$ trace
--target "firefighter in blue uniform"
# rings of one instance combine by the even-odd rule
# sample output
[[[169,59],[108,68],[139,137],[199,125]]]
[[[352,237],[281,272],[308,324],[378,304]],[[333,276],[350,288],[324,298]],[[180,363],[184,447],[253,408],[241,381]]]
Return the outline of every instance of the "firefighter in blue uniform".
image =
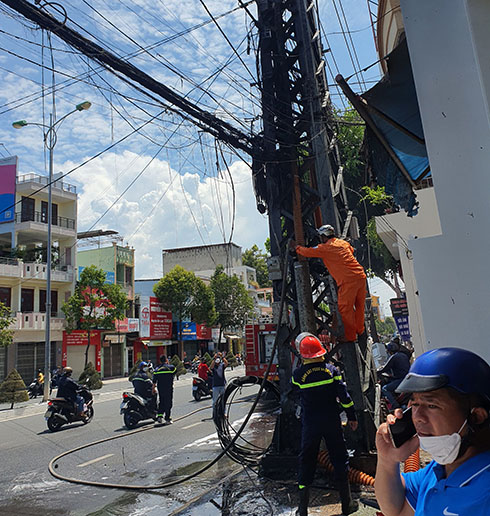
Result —
[[[348,476],[348,455],[342,429],[337,398],[347,415],[351,429],[356,430],[358,425],[352,400],[337,368],[324,361],[325,350],[318,338],[304,331],[295,339],[304,363],[293,372],[292,382],[295,388],[299,389],[301,406],[302,435],[298,477],[299,491],[299,506],[296,516],[308,516],[309,487],[313,482],[321,439],[324,438],[339,489],[343,514],[348,515],[358,510],[358,503],[352,500]]]
[[[163,424],[163,415],[165,418],[165,424],[172,424],[171,411],[173,399],[173,382],[176,371],[176,367],[168,362],[166,355],[160,355],[160,365],[154,370],[153,377],[153,381],[158,390],[159,400],[157,419],[157,424]]]

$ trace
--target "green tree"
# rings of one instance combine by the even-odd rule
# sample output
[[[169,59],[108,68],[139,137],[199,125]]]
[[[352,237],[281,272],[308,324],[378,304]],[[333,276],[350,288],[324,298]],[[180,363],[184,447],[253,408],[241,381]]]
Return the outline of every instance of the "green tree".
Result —
[[[386,194],[383,187],[375,186],[369,187],[365,185],[366,157],[363,146],[365,126],[363,121],[355,109],[351,107],[341,113],[338,109],[335,113],[337,117],[337,140],[340,156],[340,160],[344,169],[344,181],[346,188],[349,205],[354,211],[359,223],[360,233],[360,239],[356,246],[357,251],[356,257],[366,270],[368,275],[378,277],[393,289],[398,297],[402,294],[398,282],[398,262],[390,253],[377,233],[374,218],[392,210],[393,206],[393,198]]]
[[[174,355],[170,360],[170,363],[176,367],[176,371],[175,374],[177,379],[182,375],[187,374],[187,371],[183,363],[179,357],[178,355]]]
[[[28,401],[29,398],[25,384],[17,370],[13,368],[0,386],[0,402],[10,402],[11,404],[10,408],[12,409],[15,402]]]
[[[375,320],[376,327],[377,331],[380,335],[389,336],[393,334],[396,330],[396,324],[393,317],[386,317],[384,321],[382,321],[377,318]]]
[[[79,378],[79,382],[86,384],[90,390],[96,390],[102,388],[103,384],[101,380],[100,373],[98,373],[92,363],[93,362],[89,362],[85,367]]]
[[[207,352],[203,355],[203,357],[205,361],[209,368],[209,366],[210,366],[213,359],[212,359],[211,355]]]
[[[242,254],[242,264],[254,268],[256,271],[257,282],[261,288],[273,285],[268,276],[267,258],[271,255],[268,253],[264,253],[254,244],[250,249],[246,249]]]
[[[229,350],[226,356],[226,361],[227,359],[228,363],[232,370],[233,370],[234,367],[237,367],[238,363],[236,358],[235,355],[232,350]]]
[[[196,277],[194,273],[186,270],[180,266],[176,266],[169,272],[154,286],[153,290],[160,303],[176,317],[179,324],[179,356],[183,357],[182,322],[184,318],[188,317],[197,323],[207,323],[209,326],[213,324],[216,316],[214,304],[213,292],[206,286],[202,280]]]
[[[14,330],[9,329],[15,318],[12,317],[10,308],[0,302],[0,347],[7,347],[12,343]]]
[[[85,368],[88,363],[88,355],[90,347],[90,331],[98,329],[115,329],[115,320],[122,320],[125,316],[125,310],[127,306],[127,296],[119,285],[105,283],[105,272],[92,264],[83,270],[74,292],[67,302],[63,304],[62,309],[65,315],[68,331],[79,329],[87,331],[88,341],[85,353]]]
[[[402,292],[399,284],[398,273],[399,262],[394,258],[376,231],[376,222],[373,217],[368,223],[367,228],[367,234],[370,247],[372,251],[371,268],[368,272],[371,276],[375,276],[379,278],[386,284],[393,289],[397,297],[402,297]]]
[[[246,289],[237,276],[228,276],[224,271],[223,266],[219,265],[212,276],[210,286],[214,293],[216,312],[217,316],[216,321],[220,329],[218,342],[220,343],[223,330],[234,328],[243,327],[248,317],[253,316],[253,301]]]

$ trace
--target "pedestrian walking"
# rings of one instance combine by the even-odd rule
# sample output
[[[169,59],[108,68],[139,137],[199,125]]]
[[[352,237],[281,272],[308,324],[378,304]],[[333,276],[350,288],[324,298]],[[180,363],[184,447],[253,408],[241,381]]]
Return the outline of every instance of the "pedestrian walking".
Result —
[[[323,225],[317,230],[322,242],[317,246],[309,248],[297,245],[292,240],[290,246],[295,249],[296,253],[301,256],[321,258],[329,272],[336,282],[338,289],[338,308],[341,315],[344,328],[344,339],[347,343],[356,341],[358,335],[365,335],[364,319],[366,291],[366,275],[363,268],[355,258],[353,247],[346,241],[335,237],[335,229],[330,225]]]
[[[157,424],[163,424],[163,418],[165,418],[165,424],[172,424],[171,414],[171,410],[173,402],[173,384],[176,371],[175,365],[170,364],[167,357],[164,355],[160,355],[160,365],[154,370],[153,377],[153,381],[157,388],[159,398],[157,418]]]
[[[215,353],[213,360],[210,366],[212,374],[213,396],[213,409],[219,396],[224,392],[226,383],[225,374],[225,370],[228,365],[228,362],[221,352],[217,352],[219,353]]]
[[[321,440],[324,439],[335,474],[335,478],[339,489],[343,514],[348,515],[358,510],[358,503],[352,500],[348,476],[348,454],[344,438],[337,399],[346,413],[351,430],[356,430],[358,425],[353,402],[337,368],[324,361],[325,349],[318,338],[310,333],[304,332],[297,337],[296,344],[302,358],[302,365],[294,370],[292,380],[294,388],[299,389],[301,408],[301,421],[302,429],[298,476],[299,498],[298,516],[308,516],[309,488],[313,482]]]

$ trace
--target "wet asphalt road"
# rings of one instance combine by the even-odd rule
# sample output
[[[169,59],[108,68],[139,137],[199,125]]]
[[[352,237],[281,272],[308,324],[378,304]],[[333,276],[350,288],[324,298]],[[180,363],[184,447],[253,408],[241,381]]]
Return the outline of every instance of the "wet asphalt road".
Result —
[[[2,474],[0,478],[0,513],[14,516],[63,515],[77,516],[94,515],[168,515],[212,488],[238,468],[227,457],[195,479],[171,488],[154,491],[127,491],[79,485],[58,480],[50,475],[46,466],[52,458],[68,450],[90,442],[127,433],[118,410],[122,391],[131,386],[126,380],[109,382],[94,398],[95,417],[88,425],[76,423],[65,427],[55,434],[48,431],[43,416],[46,405],[32,400],[22,408],[12,411],[0,410],[0,450],[2,462]],[[198,403],[192,400],[190,375],[175,382],[173,418],[177,419],[198,409],[202,409],[169,426],[155,427],[151,424],[146,425],[147,430],[84,449],[61,459],[56,470],[59,474],[78,479],[95,480],[111,483],[148,486],[179,478],[195,471],[213,459],[221,451],[211,417],[210,399],[206,398]],[[234,405],[229,420],[239,420],[247,413],[248,403]],[[209,503],[208,516],[221,513]],[[240,368],[228,376],[243,374]]]

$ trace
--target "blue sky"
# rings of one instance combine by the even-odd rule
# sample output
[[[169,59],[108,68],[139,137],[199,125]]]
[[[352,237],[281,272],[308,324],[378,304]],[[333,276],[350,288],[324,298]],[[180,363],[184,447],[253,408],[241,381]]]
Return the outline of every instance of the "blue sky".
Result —
[[[256,244],[261,248],[268,234],[267,218],[256,211],[249,165],[225,147],[216,147],[214,139],[171,111],[162,112],[162,107],[69,47],[54,35],[50,37],[0,3],[0,14],[3,20],[0,37],[0,156],[18,155],[20,172],[46,174],[47,162],[40,130],[32,126],[15,131],[11,122],[21,119],[33,122],[47,121],[52,110],[52,99],[49,88],[52,83],[52,62],[54,66],[56,115],[61,117],[81,101],[88,100],[93,104],[91,110],[71,115],[57,130],[58,139],[54,154],[54,171],[63,173],[76,169],[66,180],[79,188],[78,230],[115,229],[136,249],[137,277],[158,277],[161,273],[161,248],[228,242],[233,227],[232,240],[244,249]],[[235,0],[206,0],[205,4],[240,55],[242,63],[209,17],[200,0],[71,0],[63,2],[68,16],[67,24],[142,69],[150,75],[243,131],[259,131],[259,91],[254,87],[256,31],[244,11]],[[343,103],[330,72],[350,76],[355,69],[367,67],[377,59],[366,1],[355,0],[320,1],[319,13],[323,43],[329,71],[328,78],[334,103],[341,108]],[[367,88],[380,78],[377,64],[361,75],[364,84],[351,83],[355,90]],[[146,123],[145,127],[82,167],[76,167]],[[349,28],[356,52],[348,52],[340,24]],[[236,207],[233,217],[232,175]],[[255,16],[255,4],[248,7]]]

